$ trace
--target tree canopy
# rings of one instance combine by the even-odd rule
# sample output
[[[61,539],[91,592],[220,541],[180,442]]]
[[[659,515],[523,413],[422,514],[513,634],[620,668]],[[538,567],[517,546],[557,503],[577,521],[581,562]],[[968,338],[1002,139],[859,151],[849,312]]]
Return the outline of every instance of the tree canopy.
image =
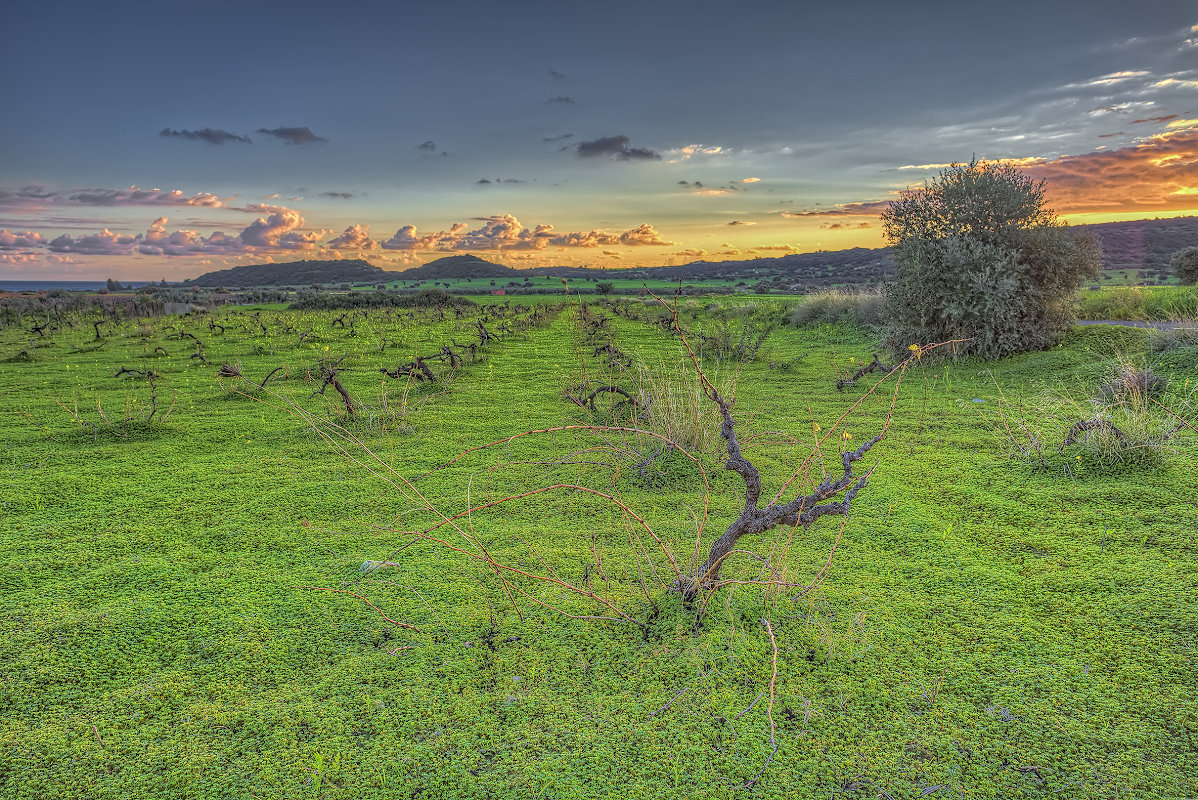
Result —
[[[1187,247],[1173,254],[1170,264],[1171,268],[1182,284],[1193,284],[1198,283],[1198,247]]]
[[[884,313],[886,345],[896,354],[905,353],[910,345],[957,339],[970,339],[956,351],[992,358],[1048,346],[1058,339],[1072,320],[1072,300],[1084,278],[1096,276],[1100,268],[1099,247],[1092,238],[1071,233],[1045,205],[1043,182],[1035,181],[1008,164],[974,161],[952,165],[921,187],[903,191],[882,216],[883,229],[893,247],[898,273],[888,286]]]

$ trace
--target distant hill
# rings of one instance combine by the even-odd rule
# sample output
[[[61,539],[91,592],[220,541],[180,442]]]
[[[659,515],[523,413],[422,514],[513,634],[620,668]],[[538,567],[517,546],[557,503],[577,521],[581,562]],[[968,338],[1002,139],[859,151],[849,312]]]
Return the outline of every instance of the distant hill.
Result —
[[[1177,251],[1190,246],[1198,246],[1198,217],[1162,218],[1077,226],[1098,236],[1102,244],[1104,269],[1111,270],[1131,270],[1164,273],[1168,273],[1170,257]]]
[[[891,248],[855,248],[847,250],[794,254],[737,261],[697,262],[674,266],[609,269],[558,266],[516,270],[469,254],[448,256],[402,272],[386,271],[360,259],[252,265],[206,273],[183,284],[210,287],[277,286],[321,284],[432,281],[471,278],[518,280],[535,275],[586,279],[641,278],[688,282],[715,279],[743,281],[748,285],[768,283],[794,290],[807,291],[835,284],[878,284],[895,268]],[[1098,236],[1103,246],[1104,269],[1143,272],[1139,277],[1149,282],[1166,276],[1171,254],[1188,246],[1198,246],[1198,216],[1073,226]]]
[[[393,279],[394,275],[361,259],[340,260],[308,260],[284,263],[249,265],[205,273],[182,284],[206,287],[299,286],[320,283],[349,283],[380,282]]]
[[[468,278],[495,278],[520,279],[529,274],[531,270],[519,270],[490,262],[476,256],[467,254],[444,257],[417,267],[404,270],[399,277],[405,281],[422,280],[438,280]]]

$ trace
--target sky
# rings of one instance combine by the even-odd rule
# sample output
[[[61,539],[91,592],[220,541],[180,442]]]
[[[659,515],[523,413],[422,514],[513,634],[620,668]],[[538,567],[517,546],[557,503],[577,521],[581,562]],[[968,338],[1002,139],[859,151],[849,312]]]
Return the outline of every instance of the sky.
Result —
[[[1048,204],[1070,223],[1198,214],[1198,8],[1191,2],[1045,2],[778,2],[461,0],[451,3],[208,0],[202,3],[9,0],[0,18],[0,279],[178,280],[232,265],[357,256],[395,271],[461,252],[512,266],[638,267],[884,245],[877,214],[904,188],[921,185],[949,163],[1003,159],[1045,182]]]

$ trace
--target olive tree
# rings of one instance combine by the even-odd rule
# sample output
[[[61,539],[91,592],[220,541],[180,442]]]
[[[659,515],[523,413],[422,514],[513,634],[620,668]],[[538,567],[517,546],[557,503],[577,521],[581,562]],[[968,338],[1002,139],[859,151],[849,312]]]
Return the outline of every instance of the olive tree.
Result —
[[[1182,284],[1198,284],[1198,247],[1191,246],[1183,249],[1173,254],[1170,261],[1171,269]]]
[[[882,216],[885,235],[893,246],[898,272],[887,288],[883,315],[886,344],[895,354],[906,353],[911,344],[969,339],[957,352],[993,358],[1049,346],[1059,338],[1071,322],[1074,294],[1085,279],[1096,276],[1100,268],[1100,250],[1094,238],[1071,233],[1045,205],[1043,181],[1034,181],[1010,165],[972,161],[968,164],[953,164],[923,186],[903,191]]]

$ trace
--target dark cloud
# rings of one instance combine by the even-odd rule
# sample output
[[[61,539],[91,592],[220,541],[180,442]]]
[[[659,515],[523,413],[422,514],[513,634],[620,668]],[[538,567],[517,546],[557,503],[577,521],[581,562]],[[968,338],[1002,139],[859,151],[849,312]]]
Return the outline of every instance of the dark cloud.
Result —
[[[488,179],[484,178],[477,180],[477,184],[484,185],[488,185],[492,183],[492,181]]]
[[[824,217],[863,216],[876,216],[888,209],[890,204],[890,200],[882,200],[844,204],[824,210],[815,210],[794,212],[782,211],[782,217],[799,218]]]
[[[28,186],[21,189],[0,188],[0,206],[25,210],[45,209],[50,206],[187,206],[211,208],[226,208],[226,201],[211,193],[199,193],[189,197],[179,190],[164,191],[157,189],[143,190],[135,186],[119,190],[100,188],[89,188],[66,191],[57,191],[38,186]]]
[[[40,186],[30,185],[19,189],[9,189],[0,187],[0,206],[22,206],[39,207],[56,200],[60,193]]]
[[[426,140],[415,147],[415,149],[424,153],[428,156],[436,155],[442,157],[447,157],[451,154],[443,150],[438,153],[438,149],[436,143],[432,140]]]
[[[175,130],[165,127],[158,135],[169,138],[180,138],[195,141],[201,141],[213,145],[222,145],[229,142],[253,143],[251,139],[228,131],[209,128],[197,130]]]
[[[657,152],[647,148],[631,148],[629,136],[621,136],[602,137],[595,140],[579,142],[576,147],[578,155],[583,158],[608,157],[618,160],[658,160],[662,157]]]
[[[549,143],[555,143],[563,141],[567,139],[573,138],[575,134],[571,133],[565,133],[556,136],[548,137],[543,137],[542,141]]]
[[[286,145],[301,145],[319,143],[328,143],[327,139],[315,135],[309,127],[281,127],[273,129],[260,128],[256,131],[282,140]]]
[[[837,222],[835,223],[823,223],[819,227],[824,230],[858,230],[869,229],[874,227],[871,223],[863,222],[854,224],[842,223]]]
[[[734,220],[727,223],[728,225],[733,226],[752,225],[757,223],[736,220]]]
[[[334,199],[350,199],[355,196],[353,192],[326,191],[319,194],[319,196]]]
[[[549,76],[557,80],[563,80],[568,76],[558,71],[552,69],[548,71]]]
[[[545,104],[550,105],[558,104],[565,105],[571,105],[576,103],[570,96],[557,96],[547,100]]]
[[[57,201],[74,205],[93,206],[193,206],[213,208],[225,208],[225,201],[215,195],[208,193],[202,193],[189,197],[179,190],[163,191],[157,189],[143,190],[133,186],[128,189],[118,190],[94,188],[77,190]]]
[[[1097,138],[1112,138],[1121,136],[1126,135],[1122,132],[1118,132],[1116,133],[1100,134]]]
[[[83,236],[76,239],[67,234],[58,237],[50,242],[47,246],[50,251],[56,253],[70,253],[86,255],[130,255],[135,244],[140,240],[141,236],[124,236],[113,233],[105,228],[101,233]]]
[[[1131,124],[1157,123],[1165,123],[1179,118],[1179,115],[1175,114],[1168,115],[1134,120],[1133,120]]]

